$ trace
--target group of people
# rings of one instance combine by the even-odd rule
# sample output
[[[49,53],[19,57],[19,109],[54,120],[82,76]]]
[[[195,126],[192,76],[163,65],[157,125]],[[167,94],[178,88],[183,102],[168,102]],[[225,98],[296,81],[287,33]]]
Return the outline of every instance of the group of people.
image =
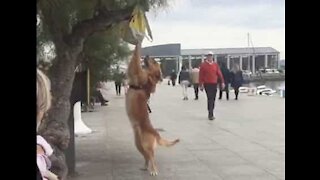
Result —
[[[220,66],[221,71],[225,81],[225,88],[219,88],[219,100],[223,99],[222,98],[223,92],[227,93],[226,94],[226,99],[229,100],[229,84],[234,89],[235,99],[236,100],[238,100],[239,92],[239,88],[242,86],[243,82],[243,77],[242,72],[240,69],[239,65],[237,64],[234,65],[231,71],[228,69],[225,63],[221,63]]]
[[[229,86],[233,87],[235,95],[235,100],[238,100],[239,92],[239,88],[242,86],[243,80],[242,72],[238,64],[234,65],[231,71],[227,68],[226,63],[217,63],[213,57],[213,53],[209,52],[206,57],[205,61],[199,66],[193,66],[192,70],[188,70],[185,66],[182,66],[178,79],[178,83],[181,85],[182,89],[183,100],[188,100],[187,88],[193,85],[195,96],[195,100],[199,100],[199,90],[201,91],[205,90],[207,97],[208,120],[212,120],[215,119],[213,111],[214,109],[217,90],[219,87],[219,99],[222,99],[223,92],[227,93],[226,94],[226,99],[229,100]],[[173,86],[175,85],[176,75],[173,70],[170,79]]]

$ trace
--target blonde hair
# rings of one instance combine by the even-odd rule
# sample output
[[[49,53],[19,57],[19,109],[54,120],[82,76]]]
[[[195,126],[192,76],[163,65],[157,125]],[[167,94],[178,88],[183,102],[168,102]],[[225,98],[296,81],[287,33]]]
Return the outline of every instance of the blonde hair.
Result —
[[[238,64],[234,64],[232,71],[235,73],[239,71],[240,71],[240,66]]]
[[[37,118],[40,112],[44,113],[49,110],[49,109],[51,106],[51,97],[50,88],[51,86],[50,81],[46,75],[41,71],[38,68],[37,71],[37,83],[36,81],[37,87],[36,93],[37,97]],[[37,119],[37,122],[41,121],[41,119]]]

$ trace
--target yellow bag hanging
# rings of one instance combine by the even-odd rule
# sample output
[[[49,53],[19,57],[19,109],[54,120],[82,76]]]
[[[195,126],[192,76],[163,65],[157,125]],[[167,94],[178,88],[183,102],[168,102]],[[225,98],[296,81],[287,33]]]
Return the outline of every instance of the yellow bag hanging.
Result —
[[[144,11],[143,10],[140,6],[136,6],[132,14],[132,17],[129,22],[126,22],[121,30],[120,34],[124,41],[125,41],[132,44],[137,44],[138,42],[142,42],[144,38],[146,35],[146,28],[149,36],[152,41],[152,36],[150,27]]]

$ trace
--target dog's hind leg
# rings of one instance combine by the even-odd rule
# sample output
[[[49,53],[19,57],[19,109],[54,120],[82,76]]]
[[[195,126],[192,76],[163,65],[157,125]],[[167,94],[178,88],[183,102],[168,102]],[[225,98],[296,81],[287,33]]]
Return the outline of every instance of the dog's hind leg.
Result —
[[[157,167],[155,162],[154,151],[157,145],[157,142],[155,137],[154,136],[154,135],[145,136],[145,139],[143,139],[143,142],[142,142],[144,146],[143,147],[147,154],[147,158],[148,158],[151,164],[150,173],[151,176],[155,176],[159,174],[158,173]]]
[[[141,170],[146,171],[148,170],[149,160],[150,159],[147,152],[146,152],[142,146],[141,136],[139,130],[135,129],[134,132],[135,140],[135,144],[138,150],[143,156],[145,160],[145,163],[143,168],[141,168]]]
[[[157,176],[158,174],[157,166],[156,166],[154,154],[154,150],[153,148],[149,148],[147,151],[148,154],[150,158],[151,167],[150,174],[152,176]]]
[[[143,152],[140,152],[143,154],[145,161],[144,167],[142,168],[141,169],[141,170],[146,171],[148,170],[149,162],[150,157],[148,156],[148,152],[147,154],[143,149]]]

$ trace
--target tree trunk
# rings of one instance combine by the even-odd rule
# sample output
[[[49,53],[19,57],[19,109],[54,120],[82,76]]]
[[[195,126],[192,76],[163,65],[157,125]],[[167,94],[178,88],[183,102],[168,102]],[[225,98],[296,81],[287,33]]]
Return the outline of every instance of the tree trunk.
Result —
[[[51,81],[52,102],[52,106],[49,112],[48,121],[42,125],[41,129],[39,132],[50,144],[54,148],[54,153],[50,158],[52,161],[52,168],[51,170],[59,176],[61,180],[67,179],[68,169],[66,164],[66,160],[64,152],[68,147],[71,138],[72,138],[71,142],[74,143],[74,136],[70,137],[70,133],[68,125],[68,121],[71,110],[70,103],[70,97],[75,75],[75,68],[78,62],[79,55],[83,50],[83,46],[84,40],[97,31],[104,31],[111,27],[113,24],[130,18],[133,6],[126,9],[111,11],[107,11],[96,16],[91,19],[85,20],[75,25],[74,26],[70,34],[66,34],[62,31],[61,24],[58,19],[55,18],[56,11],[43,11],[44,22],[49,28],[56,51],[56,57],[53,62],[53,66],[51,68],[49,77]],[[74,162],[74,147],[71,146],[68,150],[68,153]],[[73,136],[74,129],[71,129]],[[71,117],[70,120],[74,120]],[[73,164],[71,168],[74,168]]]
[[[58,175],[62,180],[66,179],[68,173],[68,169],[66,164],[66,160],[64,152],[68,147],[70,140],[70,132],[68,126],[68,121],[71,110],[70,103],[70,97],[75,73],[74,73],[77,61],[77,55],[80,54],[76,51],[72,51],[71,47],[64,50],[58,53],[53,66],[50,71],[51,88],[52,96],[53,96],[51,109],[49,111],[48,121],[45,125],[44,129],[41,131],[41,135],[49,142],[54,149],[54,153],[51,158],[52,162],[52,171]]]
[[[52,106],[50,110],[49,116],[51,120],[55,119],[59,121],[67,122],[69,115],[70,104],[69,100],[72,88],[75,73],[74,73],[76,65],[76,60],[67,54],[71,53],[67,51],[61,56],[63,57],[57,57],[57,61],[53,66],[50,73],[51,85],[52,96],[53,96],[52,102]]]

